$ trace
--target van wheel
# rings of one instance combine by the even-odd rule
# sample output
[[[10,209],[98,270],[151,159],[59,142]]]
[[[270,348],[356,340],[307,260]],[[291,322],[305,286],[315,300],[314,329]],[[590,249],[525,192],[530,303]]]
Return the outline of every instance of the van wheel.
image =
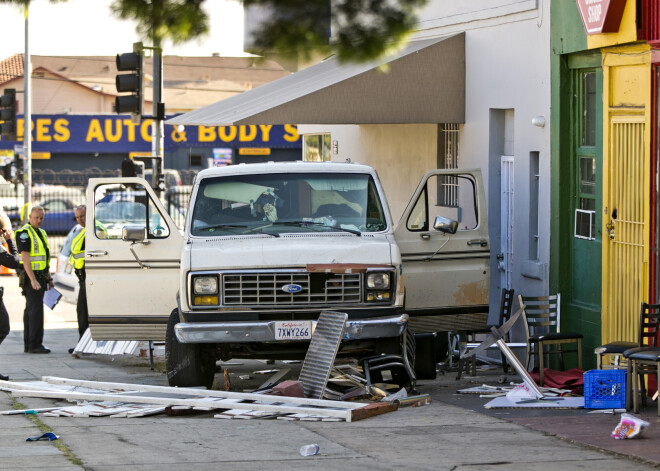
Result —
[[[170,313],[166,334],[166,346],[165,359],[168,382],[169,386],[188,387],[203,386],[210,389],[212,387],[215,373],[215,354],[208,346],[197,344],[184,344],[179,342],[174,332],[174,327],[179,321],[179,313],[177,308]]]

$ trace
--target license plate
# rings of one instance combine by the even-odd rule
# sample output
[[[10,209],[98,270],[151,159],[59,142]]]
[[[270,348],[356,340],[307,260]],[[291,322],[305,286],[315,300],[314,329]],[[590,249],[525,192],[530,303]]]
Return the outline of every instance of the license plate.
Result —
[[[312,329],[312,321],[281,321],[275,322],[275,340],[294,340],[311,339]]]

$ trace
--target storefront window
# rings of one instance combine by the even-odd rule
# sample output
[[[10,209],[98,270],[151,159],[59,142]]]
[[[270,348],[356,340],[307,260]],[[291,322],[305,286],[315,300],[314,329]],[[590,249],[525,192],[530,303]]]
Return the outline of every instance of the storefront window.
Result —
[[[331,138],[330,134],[316,134],[314,135],[303,135],[303,161],[331,161]]]
[[[576,163],[576,187],[578,199],[578,203],[575,208],[575,237],[582,239],[595,240],[596,183],[596,160],[595,156],[597,111],[596,110],[596,71],[585,71],[580,74],[580,82],[579,111],[581,118],[580,131]]]
[[[587,72],[582,75],[582,133],[582,146],[595,146],[596,138],[596,72]]]

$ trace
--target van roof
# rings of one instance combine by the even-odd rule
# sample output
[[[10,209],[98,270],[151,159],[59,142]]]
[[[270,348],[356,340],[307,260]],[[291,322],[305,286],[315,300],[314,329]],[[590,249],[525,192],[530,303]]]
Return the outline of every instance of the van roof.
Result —
[[[317,173],[366,173],[375,174],[374,169],[369,166],[357,163],[323,162],[310,162],[297,161],[293,162],[272,162],[231,165],[223,167],[211,168],[205,169],[199,172],[198,178],[204,178],[213,176],[261,173],[275,173],[279,172],[298,173],[306,173],[310,172]]]

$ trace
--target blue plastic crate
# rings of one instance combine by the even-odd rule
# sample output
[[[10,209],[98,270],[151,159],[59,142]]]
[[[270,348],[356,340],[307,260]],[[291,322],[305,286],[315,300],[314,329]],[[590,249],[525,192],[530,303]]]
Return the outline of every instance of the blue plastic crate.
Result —
[[[617,408],[626,408],[626,370],[616,369],[611,370],[592,370],[584,372],[584,390],[585,408],[594,409]]]

